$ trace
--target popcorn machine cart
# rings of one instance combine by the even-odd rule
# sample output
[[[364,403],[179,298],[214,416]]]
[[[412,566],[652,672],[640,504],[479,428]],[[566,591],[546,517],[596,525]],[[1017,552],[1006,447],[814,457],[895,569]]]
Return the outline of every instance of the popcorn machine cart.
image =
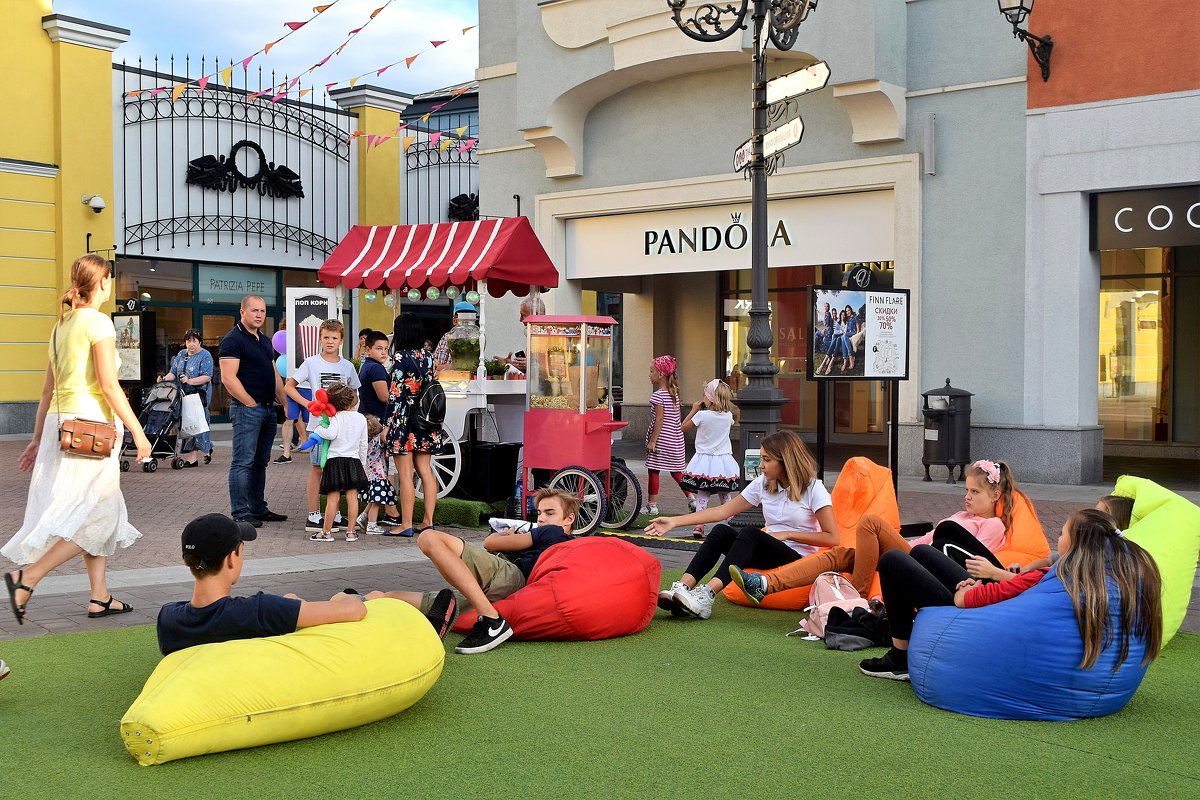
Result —
[[[522,475],[522,509],[536,490],[533,470],[554,472],[545,484],[578,497],[581,506],[574,528],[576,535],[588,535],[600,527],[625,528],[637,518],[643,498],[639,481],[622,461],[612,459],[611,434],[628,424],[613,420],[611,410],[611,351],[615,319],[603,316],[541,316],[526,316],[528,370]]]

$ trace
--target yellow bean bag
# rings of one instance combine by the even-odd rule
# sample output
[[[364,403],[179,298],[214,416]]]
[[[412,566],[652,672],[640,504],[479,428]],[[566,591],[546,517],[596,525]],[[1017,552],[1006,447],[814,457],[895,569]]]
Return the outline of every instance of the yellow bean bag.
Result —
[[[368,614],[362,621],[322,625],[279,636],[202,645],[175,652],[161,661],[120,723],[122,742],[142,766],[159,764],[183,758],[310,737],[378,721],[412,706],[428,692],[442,672],[445,648],[426,618],[410,605],[390,598],[367,602]]]
[[[1123,476],[1118,479],[1113,494],[1134,499],[1131,523],[1125,534],[1127,538],[1144,548],[1155,561],[1162,579],[1163,626],[1163,646],[1167,644],[1183,623],[1191,596],[1200,552],[1200,508],[1182,497],[1149,480],[1130,476]]]

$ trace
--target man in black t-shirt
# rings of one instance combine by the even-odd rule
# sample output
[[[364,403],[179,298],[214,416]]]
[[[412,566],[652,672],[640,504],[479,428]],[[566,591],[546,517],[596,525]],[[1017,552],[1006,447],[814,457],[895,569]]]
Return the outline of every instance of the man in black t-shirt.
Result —
[[[509,529],[491,534],[484,540],[482,548],[453,535],[429,528],[419,535],[418,544],[449,584],[461,593],[479,615],[471,631],[455,649],[458,654],[475,654],[487,652],[513,636],[513,629],[492,604],[524,587],[529,576],[541,555],[553,545],[570,540],[572,527],[578,510],[578,499],[564,492],[548,488],[537,491],[535,499],[538,512],[537,528]],[[386,593],[372,592],[367,598],[386,596],[410,602],[429,617],[439,595],[405,591],[395,591]]]
[[[261,296],[248,295],[242,299],[239,322],[221,341],[219,356],[222,383],[230,397],[229,414],[233,429],[232,454],[229,471],[229,488],[232,517],[258,528],[262,522],[284,521],[288,516],[270,511],[265,500],[265,479],[277,426],[273,402],[284,403],[283,384],[275,364],[274,353],[270,338],[261,331],[266,319],[266,302]]]
[[[239,579],[244,561],[244,542],[253,541],[258,533],[252,525],[215,513],[202,516],[190,522],[182,533],[183,560],[196,580],[192,600],[167,603],[160,610],[157,621],[158,646],[164,655],[195,645],[284,634],[303,628],[328,623],[361,620],[366,614],[366,609],[359,595],[340,593],[327,601],[304,601],[294,595],[276,596],[261,592],[249,597],[232,597],[229,592]]]

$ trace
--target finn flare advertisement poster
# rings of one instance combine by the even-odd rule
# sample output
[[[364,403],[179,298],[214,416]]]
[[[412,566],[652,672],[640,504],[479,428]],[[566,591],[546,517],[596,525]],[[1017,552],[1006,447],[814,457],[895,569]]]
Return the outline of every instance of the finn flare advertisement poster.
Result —
[[[853,290],[840,287],[812,287],[811,294],[813,327],[808,362],[808,378],[815,379],[904,380],[908,378],[909,294],[907,290]]]

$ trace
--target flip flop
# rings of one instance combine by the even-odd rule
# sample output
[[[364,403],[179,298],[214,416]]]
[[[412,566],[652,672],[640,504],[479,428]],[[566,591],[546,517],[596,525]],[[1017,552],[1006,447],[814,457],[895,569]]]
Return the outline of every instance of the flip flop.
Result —
[[[105,610],[98,612],[89,611],[87,615],[90,618],[100,618],[112,615],[128,613],[135,609],[131,606],[123,601],[117,600],[110,594],[108,601],[104,602],[92,598],[89,602],[98,605]],[[114,602],[119,603],[121,607],[118,609],[111,607]]]
[[[9,596],[11,609],[19,624],[24,624],[24,619],[26,612],[26,605],[29,599],[28,596],[25,604],[17,604],[15,597],[16,591],[21,590],[28,592],[31,598],[33,589],[23,584],[23,569],[17,571],[17,577],[15,582],[8,571],[5,574],[5,583]]]

